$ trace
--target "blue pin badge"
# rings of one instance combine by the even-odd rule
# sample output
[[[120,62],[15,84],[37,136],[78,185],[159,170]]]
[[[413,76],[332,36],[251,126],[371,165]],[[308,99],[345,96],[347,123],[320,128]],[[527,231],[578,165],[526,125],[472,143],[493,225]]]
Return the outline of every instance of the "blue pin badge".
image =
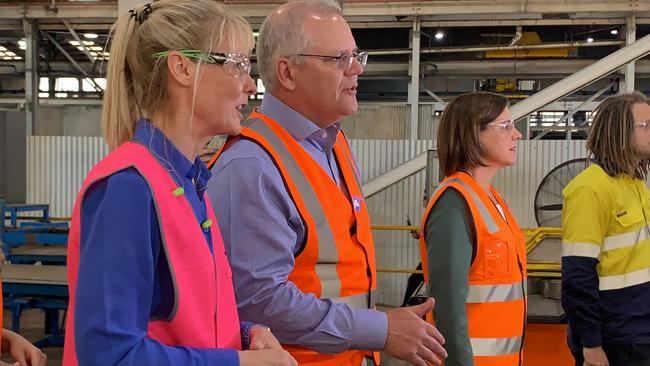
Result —
[[[362,198],[360,197],[353,196],[352,199],[353,206],[355,211],[360,211],[361,207]]]

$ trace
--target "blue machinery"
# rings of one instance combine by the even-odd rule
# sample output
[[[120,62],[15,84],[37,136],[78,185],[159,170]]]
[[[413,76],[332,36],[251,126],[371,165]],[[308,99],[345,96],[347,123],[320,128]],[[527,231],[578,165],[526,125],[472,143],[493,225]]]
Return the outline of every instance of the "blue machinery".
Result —
[[[67,310],[68,296],[66,265],[66,248],[68,233],[68,222],[53,222],[49,215],[49,204],[29,204],[9,205],[0,199],[0,212],[2,216],[0,223],[0,239],[3,243],[2,250],[5,258],[12,263],[2,265],[3,306],[12,312],[12,330],[20,331],[20,318],[23,310],[34,308],[43,310],[45,315],[45,328],[46,338],[35,343],[39,347],[64,345],[60,315],[61,310]],[[29,217],[20,216],[28,213]]]

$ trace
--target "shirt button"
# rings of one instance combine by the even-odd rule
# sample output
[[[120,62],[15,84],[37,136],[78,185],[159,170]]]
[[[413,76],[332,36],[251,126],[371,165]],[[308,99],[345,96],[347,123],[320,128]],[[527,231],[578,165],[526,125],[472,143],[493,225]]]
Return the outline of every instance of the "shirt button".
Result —
[[[327,136],[327,132],[323,132],[321,135],[322,138],[325,139],[326,139],[328,135]]]

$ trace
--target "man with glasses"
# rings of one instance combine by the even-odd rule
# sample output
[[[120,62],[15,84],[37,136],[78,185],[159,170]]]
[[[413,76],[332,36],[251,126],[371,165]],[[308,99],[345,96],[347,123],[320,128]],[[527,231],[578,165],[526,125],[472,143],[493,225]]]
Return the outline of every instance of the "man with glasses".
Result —
[[[398,309],[383,313],[374,309],[377,282],[374,249],[366,204],[361,191],[360,174],[339,123],[343,117],[356,113],[358,79],[367,60],[367,53],[358,50],[350,29],[335,1],[302,1],[283,4],[268,16],[261,28],[257,47],[258,69],[267,90],[262,104],[243,125],[242,134],[230,138],[225,147],[214,159],[213,177],[208,188],[231,263],[241,319],[269,325],[284,347],[303,365],[359,366],[366,363],[366,356],[375,356],[369,351],[382,351],[416,365],[439,364],[446,354],[441,344],[445,341],[435,328],[420,318],[433,307],[433,299],[419,306]]]

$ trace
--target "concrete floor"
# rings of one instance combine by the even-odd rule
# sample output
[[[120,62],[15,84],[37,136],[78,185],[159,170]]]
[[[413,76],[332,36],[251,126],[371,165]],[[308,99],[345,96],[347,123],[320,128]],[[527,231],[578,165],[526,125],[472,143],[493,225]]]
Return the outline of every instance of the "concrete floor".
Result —
[[[21,334],[29,340],[33,342],[44,338],[44,333],[43,329],[44,325],[44,313],[37,309],[29,309],[31,310],[24,311],[21,320]],[[57,366],[62,364],[63,347],[48,347],[42,350],[47,355],[48,359],[47,365],[52,366]],[[385,354],[381,354],[382,366],[405,366],[409,365],[408,363],[393,359]],[[5,308],[4,319],[4,325],[7,326],[11,324],[11,313]],[[7,362],[13,361],[7,354],[1,360]]]

